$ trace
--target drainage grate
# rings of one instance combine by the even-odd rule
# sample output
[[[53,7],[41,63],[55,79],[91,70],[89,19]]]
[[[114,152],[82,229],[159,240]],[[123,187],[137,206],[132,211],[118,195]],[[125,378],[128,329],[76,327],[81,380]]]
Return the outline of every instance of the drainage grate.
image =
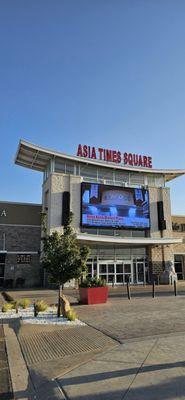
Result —
[[[61,330],[41,332],[30,334],[19,334],[19,340],[23,354],[28,365],[48,360],[63,358],[66,356],[71,356],[78,353],[94,351],[102,348],[106,346],[114,343],[114,341],[100,332],[92,328],[88,327],[76,327],[65,330]]]

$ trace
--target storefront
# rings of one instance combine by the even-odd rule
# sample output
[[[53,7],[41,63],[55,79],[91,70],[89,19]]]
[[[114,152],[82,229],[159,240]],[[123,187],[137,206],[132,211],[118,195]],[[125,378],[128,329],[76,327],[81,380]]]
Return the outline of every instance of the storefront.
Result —
[[[89,275],[102,277],[111,285],[120,285],[129,281],[134,284],[149,282],[153,277],[161,277],[165,268],[170,263],[174,263],[174,246],[181,246],[183,242],[183,235],[176,235],[172,228],[172,223],[170,197],[170,189],[166,186],[168,182],[184,174],[185,170],[161,170],[152,168],[152,157],[112,150],[79,145],[76,157],[43,148],[21,140],[16,155],[15,163],[20,165],[43,173],[43,198],[42,211],[46,213],[47,219],[47,228],[50,233],[55,230],[62,232],[68,216],[69,211],[73,211],[73,224],[79,244],[86,244],[90,247],[91,253],[88,262]]]

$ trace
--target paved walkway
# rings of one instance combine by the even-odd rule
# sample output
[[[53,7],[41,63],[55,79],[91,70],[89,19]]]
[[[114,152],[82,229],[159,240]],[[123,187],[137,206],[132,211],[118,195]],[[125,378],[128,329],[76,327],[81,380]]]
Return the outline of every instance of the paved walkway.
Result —
[[[120,345],[114,349],[96,357],[88,363],[82,365],[61,377],[57,377],[57,381],[66,399],[75,400],[181,400],[185,398],[185,335],[181,334],[141,341],[134,341]]]
[[[118,296],[110,297],[108,303],[102,305],[90,306],[75,305],[75,309],[79,317],[89,325],[85,327],[67,328],[20,325],[15,326],[16,336],[13,332],[10,324],[6,325],[6,339],[10,342],[9,353],[11,360],[10,364],[14,375],[13,384],[16,389],[16,399],[57,400],[172,400],[185,400],[185,295],[175,297],[170,295],[155,298],[147,297],[138,297],[131,300]],[[14,366],[13,349],[16,349],[18,363]],[[18,366],[20,371],[27,371],[23,381],[22,377],[18,371]],[[17,390],[21,382],[22,388]]]
[[[75,307],[79,318],[95,328],[115,339],[121,343],[128,339],[145,337],[149,336],[172,333],[179,332],[185,332],[185,296],[180,296],[178,297],[164,297],[152,299],[153,298],[135,298],[130,301],[126,299],[111,299],[105,304],[86,306],[79,306]]]
[[[26,297],[32,299],[32,300],[43,299],[49,303],[47,304],[53,304],[57,302],[58,296],[58,291],[49,289],[29,289],[13,290],[7,289],[7,292],[11,294],[14,298],[19,299]],[[135,286],[131,286],[131,294],[133,298],[143,298],[145,297],[150,299],[152,295],[152,286],[150,285],[142,286],[144,285],[139,285]],[[115,298],[120,299],[124,298],[125,300],[127,297],[127,293],[126,286],[119,286],[112,288],[110,285],[109,290],[109,299]],[[173,297],[174,289],[173,291],[173,286],[169,285],[156,285],[155,287],[156,293],[156,297]],[[66,288],[65,287],[64,292],[68,297],[70,297],[72,302],[77,302],[77,299],[79,296],[78,290],[74,289]],[[179,295],[185,295],[185,281],[178,281],[177,288]],[[3,300],[0,295],[0,304]]]
[[[9,369],[7,357],[5,342],[3,326],[2,327],[2,323],[0,320],[0,399],[3,400],[12,400],[13,398],[13,396],[11,388],[11,382],[9,373]]]

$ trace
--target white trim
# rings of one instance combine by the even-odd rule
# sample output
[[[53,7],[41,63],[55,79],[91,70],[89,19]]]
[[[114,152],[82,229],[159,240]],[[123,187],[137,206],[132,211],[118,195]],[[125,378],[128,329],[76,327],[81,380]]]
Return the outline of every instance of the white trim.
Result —
[[[174,244],[178,244],[183,242],[183,238],[158,238],[160,239],[152,238],[137,238],[131,237],[125,238],[117,237],[109,236],[111,237],[101,235],[101,236],[97,235],[83,234],[77,234],[77,238],[78,240],[94,242],[101,243],[105,243],[133,245],[144,245],[142,246],[149,245],[163,245]]]
[[[0,226],[11,226],[26,227],[35,227],[33,228],[37,227],[35,228],[41,228],[41,225],[30,225],[16,224],[5,224],[7,223],[1,224],[0,222]]]

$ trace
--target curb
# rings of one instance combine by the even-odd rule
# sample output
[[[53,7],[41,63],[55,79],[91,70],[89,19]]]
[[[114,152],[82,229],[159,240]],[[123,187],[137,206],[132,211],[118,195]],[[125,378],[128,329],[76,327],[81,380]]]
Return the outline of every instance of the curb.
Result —
[[[56,382],[48,380],[43,383],[41,380],[39,387],[38,385],[34,386],[34,381],[31,380],[30,375],[21,350],[18,340],[13,328],[12,326],[4,323],[4,332],[6,344],[9,366],[10,374],[12,383],[12,387],[15,400],[64,400],[65,398],[63,395]]]
[[[6,344],[8,359],[11,378],[13,391],[15,400],[21,399],[28,400],[38,400],[37,396],[32,383],[30,379],[28,370],[23,357],[16,335],[12,327],[4,323],[4,332]]]

